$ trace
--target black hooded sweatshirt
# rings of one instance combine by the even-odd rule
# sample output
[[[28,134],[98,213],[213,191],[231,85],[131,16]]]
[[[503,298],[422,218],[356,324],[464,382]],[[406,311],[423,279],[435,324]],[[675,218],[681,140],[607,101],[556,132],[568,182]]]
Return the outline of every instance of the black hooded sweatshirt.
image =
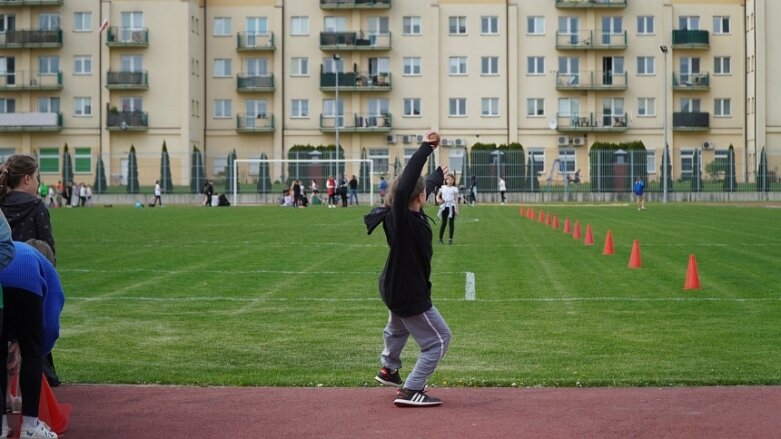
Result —
[[[383,301],[391,312],[402,317],[409,317],[423,313],[432,307],[430,275],[432,252],[432,231],[424,211],[416,212],[409,210],[408,203],[428,157],[433,151],[431,145],[424,142],[410,159],[401,176],[393,197],[393,205],[389,208],[376,208],[363,218],[369,234],[382,222],[383,227],[389,247],[389,252],[385,266],[379,280],[379,290]],[[444,175],[439,167],[426,181],[426,196],[443,183]]]
[[[30,239],[37,239],[46,242],[55,254],[56,253],[49,212],[43,201],[37,197],[28,193],[19,191],[11,191],[0,202],[0,206],[11,228],[13,240],[24,242]]]

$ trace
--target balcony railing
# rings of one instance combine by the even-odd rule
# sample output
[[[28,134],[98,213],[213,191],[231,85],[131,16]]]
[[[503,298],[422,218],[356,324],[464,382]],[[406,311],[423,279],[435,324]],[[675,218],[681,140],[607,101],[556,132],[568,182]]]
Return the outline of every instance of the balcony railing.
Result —
[[[626,113],[620,114],[608,114],[580,113],[565,115],[557,114],[557,122],[556,129],[560,132],[622,132],[627,130],[627,117]]]
[[[62,6],[64,0],[0,0],[0,8],[13,7],[18,7],[22,6],[27,7],[52,6]]]
[[[54,30],[26,30],[6,31],[0,34],[0,48],[5,49],[34,48],[58,48],[62,46],[62,29],[56,29]]]
[[[575,33],[566,33],[556,32],[556,48],[560,50],[587,50],[591,49],[600,50],[623,50],[627,48],[627,32],[615,33],[607,33],[600,31],[585,30]]]
[[[672,47],[679,49],[709,49],[709,32],[706,30],[673,30]]]
[[[673,72],[673,90],[680,91],[706,91],[710,89],[709,77],[709,73],[706,72],[690,73]]]
[[[22,113],[0,113],[0,132],[25,132],[56,131],[61,131],[63,127],[63,120],[62,113],[40,112],[26,112]]]
[[[141,111],[112,111],[110,110],[107,115],[107,129],[111,131],[116,131],[120,130],[125,131],[145,131],[149,129],[148,118],[148,113]]]
[[[626,72],[619,74],[613,73],[609,71],[588,71],[576,73],[557,73],[556,82],[556,88],[559,90],[626,90],[628,86],[628,76]]]
[[[273,74],[269,75],[260,75],[244,73],[237,74],[237,91],[242,92],[273,92],[275,89],[274,78]]]
[[[561,9],[576,8],[627,8],[627,0],[556,0],[556,7]]]
[[[273,32],[262,34],[244,31],[244,32],[237,32],[237,51],[274,51],[276,48],[274,34]]]
[[[54,74],[42,73],[35,71],[16,71],[12,72],[0,73],[0,91],[35,90],[61,90],[63,86],[62,70]]]
[[[707,131],[710,129],[709,118],[709,113],[705,112],[673,112],[673,130],[680,131]]]
[[[106,36],[106,45],[109,47],[148,47],[149,43],[148,28],[126,28],[113,26],[108,28]]]
[[[390,73],[347,72],[339,73],[339,91],[388,91],[392,90],[392,82]],[[331,72],[321,73],[320,86],[321,91],[335,91],[336,87],[336,74]]]
[[[331,50],[350,51],[354,50],[359,51],[370,51],[391,50],[391,33],[383,34],[364,34],[363,30],[356,32],[320,32],[320,49],[326,51]]]
[[[256,114],[258,115],[237,114],[237,131],[244,133],[268,133],[275,132],[274,115],[269,113]]]
[[[143,90],[148,89],[148,71],[109,71],[107,74],[107,78],[106,89]]]
[[[320,0],[320,6],[322,10],[341,9],[387,9],[391,8],[391,0]]]
[[[348,132],[352,133],[359,132],[387,132],[391,130],[392,126],[392,116],[390,113],[378,114],[370,114],[348,113],[338,117],[331,115],[320,115],[320,128],[321,132],[335,132],[338,119],[339,132]]]

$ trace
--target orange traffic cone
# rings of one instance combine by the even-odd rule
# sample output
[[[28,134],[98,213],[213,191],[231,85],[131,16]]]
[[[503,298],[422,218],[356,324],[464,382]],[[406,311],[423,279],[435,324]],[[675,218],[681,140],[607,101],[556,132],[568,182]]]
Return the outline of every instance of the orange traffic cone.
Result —
[[[641,268],[641,262],[640,249],[638,240],[634,240],[633,243],[629,264],[629,268]]]
[[[527,218],[530,219],[534,219],[534,211],[531,207],[527,209]]]
[[[689,258],[688,268],[685,283],[684,289],[688,290],[695,289],[700,289],[700,285],[697,264],[696,259],[694,254],[691,254]]]
[[[538,218],[538,222],[542,223],[543,221],[544,223],[544,214],[542,210],[540,210],[539,213]]]
[[[612,234],[610,230],[608,230],[606,235],[604,247],[602,255],[614,255],[614,250]]]
[[[573,234],[573,239],[575,239],[579,240],[581,237],[581,227],[578,219],[575,222]]]
[[[519,213],[522,218],[525,214],[525,208],[526,207],[522,206],[521,205]]]
[[[586,228],[585,236],[584,245],[594,245],[593,231],[590,225],[587,225]]]
[[[545,222],[545,223],[547,226],[551,226],[552,223],[550,213],[546,213]]]
[[[567,218],[565,218],[564,232],[565,234],[569,234],[571,231],[571,227],[570,220],[567,216]]]
[[[554,215],[553,220],[553,229],[559,229],[560,225],[559,222],[558,215]]]
[[[72,408],[70,404],[62,404],[58,403],[55,396],[44,375],[42,375],[41,393],[39,405],[39,419],[49,425],[54,432],[61,434],[68,429],[68,423]]]

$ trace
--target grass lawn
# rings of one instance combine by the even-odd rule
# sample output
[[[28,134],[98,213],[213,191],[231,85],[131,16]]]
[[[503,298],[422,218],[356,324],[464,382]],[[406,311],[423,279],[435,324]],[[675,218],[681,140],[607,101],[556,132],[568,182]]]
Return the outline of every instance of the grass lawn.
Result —
[[[463,207],[452,246],[435,244],[432,280],[434,301],[453,331],[453,341],[431,384],[453,386],[642,386],[740,384],[781,384],[781,269],[781,208],[652,203],[643,213],[628,205],[568,205],[535,205],[539,209],[592,226],[597,245],[589,246],[543,224],[520,217],[518,205]],[[192,384],[196,385],[373,386],[387,313],[377,294],[377,279],[388,253],[382,232],[367,237],[361,218],[369,208],[328,209],[320,206],[303,209],[263,207],[206,208],[175,207],[132,209],[128,207],[52,210],[60,273],[67,295],[60,338],[54,352],[58,372],[65,382]],[[702,289],[683,290],[689,254],[696,254]],[[627,269],[631,245],[636,238],[640,243],[643,267]],[[465,301],[465,273],[475,273],[476,301]],[[402,373],[408,374],[417,355],[417,345],[410,339]],[[616,255],[601,255],[606,230],[612,230]]]

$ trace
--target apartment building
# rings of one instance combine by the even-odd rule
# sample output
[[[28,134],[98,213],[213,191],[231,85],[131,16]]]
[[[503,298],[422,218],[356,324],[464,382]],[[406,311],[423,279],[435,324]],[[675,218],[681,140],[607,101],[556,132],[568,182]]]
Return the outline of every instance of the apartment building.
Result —
[[[768,107],[769,95],[781,94],[773,79],[773,61],[763,56],[774,34],[773,17],[781,17],[779,5],[763,0],[677,0],[318,0],[88,1],[80,0],[0,0],[0,156],[18,152],[39,154],[43,180],[58,181],[64,144],[74,157],[76,181],[92,182],[98,157],[102,158],[111,185],[123,183],[130,145],[136,148],[141,184],[151,184],[160,176],[161,144],[167,144],[175,186],[189,185],[193,147],[204,153],[209,177],[224,173],[228,155],[235,150],[238,158],[283,159],[293,145],[342,144],[346,158],[359,159],[364,150],[380,172],[412,154],[424,130],[437,129],[447,144],[437,152],[439,161],[459,170],[465,151],[474,143],[520,143],[545,173],[557,158],[570,171],[581,169],[588,180],[588,148],[595,142],[643,141],[647,148],[650,179],[658,178],[666,137],[675,179],[692,171],[694,152],[700,150],[704,161],[725,160],[729,145],[735,146],[738,180],[752,180],[759,148],[779,139],[779,114]],[[271,168],[274,179],[285,173],[280,164]],[[254,178],[250,168],[238,177],[243,181]]]

